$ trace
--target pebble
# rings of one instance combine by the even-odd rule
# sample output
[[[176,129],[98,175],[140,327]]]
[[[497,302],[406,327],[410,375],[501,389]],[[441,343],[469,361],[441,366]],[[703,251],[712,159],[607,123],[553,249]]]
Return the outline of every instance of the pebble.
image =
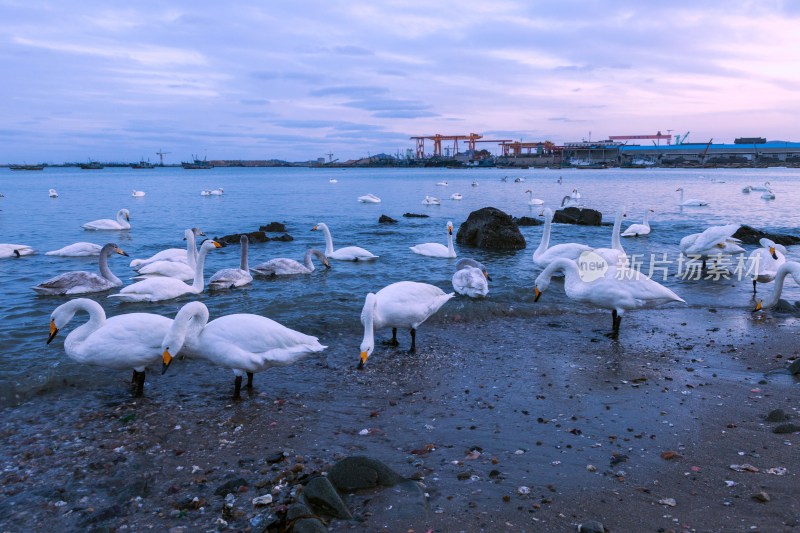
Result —
[[[659,504],[666,505],[671,507],[675,507],[677,504],[676,500],[673,498],[665,498],[658,501]]]
[[[755,494],[751,495],[751,498],[756,501],[760,503],[766,503],[770,501],[771,499],[769,495],[766,492],[762,491]]]
[[[273,500],[273,496],[270,494],[264,494],[266,495],[259,496],[252,499],[252,504],[255,506],[262,506],[270,504]]]

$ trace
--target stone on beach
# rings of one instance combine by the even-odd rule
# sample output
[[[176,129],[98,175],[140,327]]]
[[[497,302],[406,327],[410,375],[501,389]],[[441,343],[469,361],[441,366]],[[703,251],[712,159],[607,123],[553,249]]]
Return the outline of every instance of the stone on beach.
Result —
[[[491,207],[486,207],[475,211],[471,212],[467,219],[459,228],[456,240],[459,245],[468,245],[488,250],[517,250],[524,249],[526,245],[525,239],[511,216],[498,209]]]

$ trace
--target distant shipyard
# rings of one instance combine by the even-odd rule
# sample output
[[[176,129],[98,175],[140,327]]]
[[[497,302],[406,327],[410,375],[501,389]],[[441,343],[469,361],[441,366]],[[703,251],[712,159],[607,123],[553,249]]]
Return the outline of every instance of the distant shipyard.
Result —
[[[617,135],[598,141],[584,140],[558,145],[548,140],[525,142],[508,139],[488,139],[479,134],[453,135],[435,134],[409,137],[416,147],[392,155],[383,153],[361,158],[342,161],[333,157],[333,153],[309,161],[291,162],[278,159],[253,160],[207,159],[200,160],[195,154],[189,162],[165,164],[164,156],[170,153],[159,149],[160,164],[154,164],[144,160],[135,163],[115,162],[64,163],[57,165],[35,164],[8,164],[10,170],[42,170],[48,166],[58,167],[71,166],[94,170],[110,167],[130,167],[136,169],[149,169],[168,166],[181,167],[187,170],[200,170],[224,167],[440,167],[454,168],[491,167],[518,169],[537,168],[565,168],[588,169],[619,168],[735,168],[800,167],[800,143],[754,137],[736,138],[733,144],[714,144],[713,139],[703,142],[688,142],[689,133],[673,135],[669,129],[668,133]]]

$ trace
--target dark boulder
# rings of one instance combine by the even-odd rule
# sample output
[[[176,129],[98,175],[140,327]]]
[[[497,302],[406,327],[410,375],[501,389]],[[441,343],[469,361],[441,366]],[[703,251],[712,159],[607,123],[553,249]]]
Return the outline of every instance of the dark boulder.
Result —
[[[524,249],[526,245],[525,239],[511,216],[494,207],[486,207],[470,213],[467,220],[460,226],[457,235],[457,243],[490,250],[515,250]]]
[[[278,222],[270,222],[269,224],[260,226],[258,231],[268,232],[272,232],[277,233],[286,232],[286,228],[285,224]]]
[[[382,486],[387,487],[393,486],[405,479],[380,461],[362,456],[353,456],[341,460],[332,467],[328,475],[330,482],[338,489],[345,492]]]
[[[579,225],[598,226],[602,224],[602,213],[593,209],[573,207],[568,207],[555,211],[552,222],[557,223],[575,224]]]
[[[512,220],[519,226],[524,227],[531,226],[535,226],[544,224],[544,221],[531,217],[524,216],[517,218],[516,217]]]
[[[428,218],[429,216],[430,215],[422,214],[409,213],[405,213],[404,212],[403,217],[410,218]]]
[[[261,243],[269,241],[271,239],[262,231],[256,231],[243,234],[239,233],[228,235],[221,237],[215,237],[214,240],[224,245],[233,244],[239,244],[242,235],[246,235],[250,243],[256,242]]]
[[[289,234],[285,234],[278,237],[274,237],[270,239],[274,241],[289,242],[295,240]]]
[[[758,245],[761,238],[767,238],[778,244],[786,246],[800,243],[800,237],[789,235],[771,234],[754,228],[747,225],[742,225],[733,235],[733,237],[739,239],[744,243]]]
[[[394,224],[398,221],[386,215],[381,215],[378,222],[384,224]]]

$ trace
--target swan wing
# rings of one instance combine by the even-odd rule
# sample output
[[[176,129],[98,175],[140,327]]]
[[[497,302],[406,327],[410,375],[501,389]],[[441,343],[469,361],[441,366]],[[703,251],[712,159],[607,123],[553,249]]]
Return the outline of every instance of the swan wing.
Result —
[[[361,260],[370,260],[379,258],[370,252],[360,247],[354,246],[346,247],[336,250],[331,254],[327,256],[327,257],[339,260],[348,260],[352,261]]]
[[[25,245],[11,244],[0,244],[0,258],[7,258],[34,254],[34,250],[29,246]]]
[[[223,269],[217,272],[209,279],[208,283],[209,289],[216,290],[242,286],[252,282],[252,276],[249,271],[247,271],[240,269],[229,268],[227,269]]]
[[[424,283],[405,281],[392,284],[380,290],[376,295],[378,302],[375,319],[376,329],[387,326],[417,328],[451,298],[454,297],[454,293],[446,293],[436,286]]]
[[[487,296],[489,289],[488,282],[482,271],[478,268],[472,267],[465,267],[455,272],[452,278],[452,284],[455,291],[460,294],[475,298]]]
[[[257,275],[263,276],[284,275],[303,274],[311,272],[304,265],[292,259],[286,258],[276,258],[250,268],[250,270]]]
[[[157,276],[170,277],[185,281],[194,280],[195,269],[190,267],[185,263],[177,261],[160,260],[142,266],[138,271],[139,275],[150,277]]]
[[[110,295],[107,297],[127,301],[158,301],[176,298],[185,294],[194,292],[193,287],[176,278],[162,277],[155,277],[146,279],[122,288],[119,293]]]
[[[650,226],[642,224],[633,224],[627,228],[621,235],[625,237],[641,235],[646,235],[650,233]]]
[[[40,294],[50,295],[81,294],[105,291],[115,288],[121,285],[113,282],[95,273],[84,271],[75,271],[71,272],[67,272],[43,282],[33,287],[33,290]]]
[[[77,242],[56,250],[46,252],[45,255],[68,257],[99,256],[102,245],[87,242]]]
[[[162,363],[160,346],[172,323],[172,319],[149,313],[131,313],[108,318],[105,323],[82,342],[78,348],[80,362],[88,363],[116,369],[139,368]]]

